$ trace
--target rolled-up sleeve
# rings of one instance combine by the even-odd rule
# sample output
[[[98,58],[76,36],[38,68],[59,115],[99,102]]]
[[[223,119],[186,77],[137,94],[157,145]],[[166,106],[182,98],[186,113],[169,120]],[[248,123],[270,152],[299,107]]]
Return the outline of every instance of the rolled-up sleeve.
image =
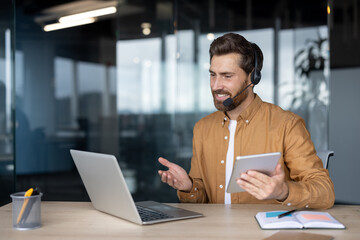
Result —
[[[334,188],[333,184],[329,176],[328,170],[323,168],[323,164],[317,155],[309,133],[306,128],[303,120],[295,114],[286,124],[284,143],[284,164],[285,172],[288,176],[287,181],[289,188],[289,194],[286,200],[281,203],[289,206],[325,209],[332,207],[335,199]]]
[[[204,187],[203,181],[200,179],[192,179],[193,183],[193,186],[190,192],[188,192],[178,191],[178,197],[181,202],[188,203],[206,203],[209,201],[208,200]]]
[[[201,151],[200,147],[201,149],[202,144],[201,137],[199,134],[199,124],[196,124],[193,131],[193,154],[191,162],[191,168],[189,176],[193,183],[193,186],[190,192],[186,192],[180,191],[177,192],[179,200],[182,202],[195,203],[206,203],[209,201],[207,195],[201,173],[202,170],[200,166],[200,160],[198,155]]]

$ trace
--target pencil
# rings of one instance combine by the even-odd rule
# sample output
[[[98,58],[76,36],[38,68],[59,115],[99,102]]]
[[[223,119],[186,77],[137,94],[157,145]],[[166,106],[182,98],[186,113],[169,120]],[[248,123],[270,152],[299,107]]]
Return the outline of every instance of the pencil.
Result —
[[[17,224],[19,223],[25,210],[29,200],[28,198],[24,199],[24,202],[21,209],[17,219]],[[31,188],[25,193],[24,197],[27,197],[31,196],[33,192],[33,188]]]
[[[28,203],[25,209],[21,219],[20,218],[20,223],[25,223],[25,222],[31,211],[33,205],[36,200],[34,199],[29,199]],[[39,191],[40,192],[38,188],[36,187],[33,191],[31,196],[38,195],[39,195]]]

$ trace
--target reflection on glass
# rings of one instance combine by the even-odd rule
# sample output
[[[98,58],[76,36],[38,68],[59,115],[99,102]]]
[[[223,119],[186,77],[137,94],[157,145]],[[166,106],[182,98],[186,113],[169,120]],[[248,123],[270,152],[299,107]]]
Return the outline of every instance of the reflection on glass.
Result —
[[[160,88],[160,83],[159,74],[161,61],[160,56],[161,43],[159,38],[152,38],[154,39],[118,41],[117,44],[117,77],[118,81],[117,92],[117,111],[120,113],[145,113],[160,112],[160,102],[161,96],[159,86]]]
[[[259,45],[265,55],[261,83],[254,89],[264,101],[274,102],[274,30],[270,24],[261,25],[259,29],[238,31],[249,18],[243,19],[245,12],[234,15],[235,9],[244,3],[234,1],[229,9],[229,18],[202,15],[202,11],[192,11],[192,9],[203,9],[201,2],[188,3],[169,1],[145,1],[135,6],[127,1],[120,1],[118,9],[126,9],[115,15],[89,25],[45,33],[39,24],[33,21],[35,15],[19,9],[17,13],[19,30],[16,55],[16,118],[18,125],[16,133],[18,189],[26,188],[30,179],[44,188],[44,200],[88,200],[85,190],[69,154],[69,148],[114,154],[118,159],[135,200],[151,199],[166,202],[177,201],[176,192],[161,182],[157,174],[158,167],[157,158],[163,156],[189,170],[192,153],[192,132],[194,124],[202,117],[215,110],[209,84],[209,47],[214,38],[233,30]],[[317,100],[296,101],[306,89],[301,82],[306,81],[295,76],[295,56],[305,45],[306,40],[317,36],[317,29],[280,30],[279,101],[281,107],[299,112],[305,103],[312,109],[320,109],[327,96],[324,91],[326,84],[319,84]],[[151,32],[145,36],[142,31],[141,23],[151,23]],[[5,68],[5,56],[0,56],[0,69]],[[312,79],[321,77],[316,70],[309,75]],[[215,1],[218,7],[224,1]],[[210,19],[213,26],[207,26]]]
[[[281,47],[280,50],[280,90],[279,105],[294,112],[304,118],[316,149],[319,151],[328,149],[328,125],[329,93],[329,55],[328,51],[329,47],[328,42],[327,26],[308,28],[301,29],[281,31],[280,36]]]
[[[13,129],[15,125],[13,119],[14,121],[13,111],[14,101],[13,91],[14,93],[14,54],[15,54],[13,41],[15,36],[14,32],[14,16],[13,14],[14,6],[12,1],[1,1],[0,4],[0,77],[0,184],[1,188],[0,195],[0,206],[10,202],[9,195],[15,191],[14,160],[14,146],[13,144],[14,140]]]

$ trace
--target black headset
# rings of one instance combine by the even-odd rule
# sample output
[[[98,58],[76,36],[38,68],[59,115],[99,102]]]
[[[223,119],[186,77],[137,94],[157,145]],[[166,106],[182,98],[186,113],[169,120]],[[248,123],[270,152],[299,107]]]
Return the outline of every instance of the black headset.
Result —
[[[261,73],[259,69],[258,68],[257,54],[254,45],[253,47],[253,43],[251,43],[251,46],[253,50],[254,56],[254,69],[251,74],[251,82],[253,85],[257,85],[260,82],[261,78]]]
[[[253,50],[254,56],[254,69],[251,74],[251,83],[249,84],[232,98],[229,98],[224,101],[223,104],[226,107],[228,107],[231,106],[234,102],[233,98],[234,99],[241,94],[252,85],[257,85],[260,81],[261,77],[261,73],[259,69],[258,70],[257,57],[257,53],[252,43],[251,45]]]

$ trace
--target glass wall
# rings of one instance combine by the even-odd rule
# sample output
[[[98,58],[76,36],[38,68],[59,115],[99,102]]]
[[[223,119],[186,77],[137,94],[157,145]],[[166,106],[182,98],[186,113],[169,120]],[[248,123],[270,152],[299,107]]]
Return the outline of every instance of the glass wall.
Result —
[[[304,119],[311,134],[316,149],[320,151],[328,149],[329,141],[328,136],[329,120],[328,122],[330,90],[329,82],[330,78],[329,69],[330,65],[329,50],[329,43],[328,30],[327,26],[318,26],[314,27],[280,30],[279,34],[279,66],[278,103],[283,109],[287,109],[299,115]]]
[[[10,202],[10,194],[15,191],[14,158],[14,152],[13,148],[14,136],[14,101],[13,97],[14,87],[14,35],[15,31],[14,26],[14,9],[13,2],[10,0],[0,1],[0,184],[1,188],[0,195],[0,206],[9,202]]]
[[[309,11],[306,4],[289,1],[220,1],[216,0],[204,1],[163,0],[141,1],[95,1],[94,5],[84,5],[84,1],[57,1],[43,1],[41,5],[35,1],[17,2],[16,11],[17,28],[16,51],[16,116],[19,126],[16,130],[16,160],[17,190],[23,190],[31,186],[39,186],[44,193],[43,200],[88,200],[87,194],[71,158],[69,150],[75,149],[112,154],[116,156],[135,200],[145,200],[150,199],[163,202],[177,202],[176,191],[161,182],[156,171],[163,167],[156,161],[161,155],[189,170],[192,153],[192,130],[196,121],[214,111],[209,81],[209,47],[213,39],[227,32],[237,32],[259,45],[265,56],[261,82],[254,90],[264,101],[272,102],[298,113],[310,124],[314,113],[318,114],[317,108],[326,110],[327,84],[325,67],[328,62],[326,44],[314,50],[312,40],[326,39],[326,4],[322,1],[311,2],[314,9],[313,18],[303,13]],[[97,17],[92,24],[46,32],[44,26],[56,22],[59,17],[82,11],[109,6],[117,7],[116,13]],[[307,75],[301,74],[302,60],[312,58],[316,52],[327,59],[319,64],[315,61],[314,70]],[[321,92],[309,92],[315,85]],[[300,55],[306,51],[311,53],[306,56]],[[301,111],[306,104],[307,111]],[[326,114],[317,117],[327,118]],[[318,125],[314,124],[315,134]]]

